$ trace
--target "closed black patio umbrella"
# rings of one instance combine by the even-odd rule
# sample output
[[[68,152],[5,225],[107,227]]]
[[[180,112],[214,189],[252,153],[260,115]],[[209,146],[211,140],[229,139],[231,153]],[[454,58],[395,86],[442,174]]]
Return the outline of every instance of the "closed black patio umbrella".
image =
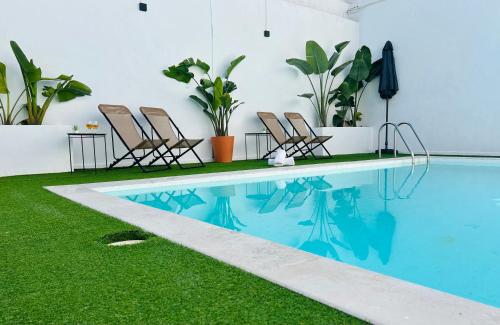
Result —
[[[382,60],[382,69],[380,78],[379,91],[381,98],[386,99],[386,122],[390,121],[389,120],[388,116],[389,108],[389,101],[397,92],[399,90],[395,65],[395,61],[393,53],[393,47],[391,42],[387,41],[383,49]],[[382,153],[388,153],[392,154],[393,150],[388,150],[388,126],[386,126],[386,130],[385,147],[382,151]]]

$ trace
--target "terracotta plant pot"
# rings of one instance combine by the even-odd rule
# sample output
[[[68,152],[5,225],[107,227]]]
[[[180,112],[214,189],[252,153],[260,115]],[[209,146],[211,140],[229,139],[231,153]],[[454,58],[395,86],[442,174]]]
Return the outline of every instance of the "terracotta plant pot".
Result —
[[[232,162],[233,155],[234,141],[234,136],[217,136],[211,138],[212,145],[215,158],[215,162],[228,163]]]

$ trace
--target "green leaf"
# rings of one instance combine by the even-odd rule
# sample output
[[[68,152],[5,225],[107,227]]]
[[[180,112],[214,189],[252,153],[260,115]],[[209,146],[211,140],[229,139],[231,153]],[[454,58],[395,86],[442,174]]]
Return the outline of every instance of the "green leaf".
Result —
[[[213,93],[212,109],[218,109],[221,104],[221,98],[223,95],[223,83],[221,78],[219,77],[217,77],[214,82]]]
[[[327,71],[329,66],[328,58],[325,52],[317,42],[311,40],[306,43],[306,60],[312,68],[314,74],[321,74]]]
[[[340,74],[343,70],[353,62],[354,61],[350,60],[346,62],[332,70],[331,75],[335,77]]]
[[[208,103],[212,103],[213,99],[213,95],[211,94],[202,87],[201,86],[197,86],[199,87],[196,87],[196,90],[205,98]]]
[[[189,97],[201,106],[204,110],[208,109],[208,104],[200,98],[195,95],[190,95]]]
[[[59,75],[56,79],[67,81],[67,80],[71,80],[72,78],[72,76],[67,76],[69,75],[60,74],[62,75]]]
[[[351,41],[344,41],[346,42],[342,42],[336,45],[335,44],[335,49],[339,54],[347,47],[350,42]]]
[[[11,41],[10,43],[13,52],[19,64],[23,76],[27,82],[31,83],[35,83],[41,80],[42,76],[42,72],[40,68],[36,67],[33,62],[33,60],[28,60],[26,56],[19,46],[15,41]]]
[[[91,96],[92,90],[88,86],[80,82],[75,80],[70,80],[62,89],[57,92],[57,97],[60,102],[66,102],[76,98],[76,97]]]
[[[294,66],[306,75],[310,75],[313,73],[313,69],[309,64],[307,61],[295,58],[290,58],[292,59],[287,59],[286,62],[287,63],[290,65]]]
[[[200,81],[200,85],[205,89],[207,89],[213,87],[213,82],[211,80],[207,79],[201,79]]]
[[[355,56],[350,73],[348,77],[354,80],[359,81],[365,80],[369,76],[371,64],[371,53],[369,49],[365,46],[358,50]]]
[[[187,68],[189,68],[195,65],[196,63],[193,58],[188,58],[184,60],[180,63],[179,62],[179,66],[183,66]]]
[[[172,66],[165,70],[163,70],[164,75],[168,77],[184,83],[189,83],[194,76],[194,74],[189,71],[189,66],[181,63],[179,66]]]
[[[0,94],[8,94],[9,92],[7,84],[7,82],[6,67],[4,63],[0,62]]]
[[[379,76],[380,76],[382,69],[382,59],[380,59],[376,61],[371,65],[369,76],[366,78],[366,82],[370,82]]]
[[[210,68],[210,66],[206,63],[198,59],[197,58],[195,65],[202,70],[205,74],[209,72]]]
[[[56,89],[52,87],[48,86],[44,86],[42,91],[42,95],[45,97],[49,97],[53,95],[55,93]]]
[[[227,80],[224,83],[223,88],[223,92],[226,93],[230,93],[237,89],[237,87],[235,83],[231,81]]]
[[[245,55],[241,55],[232,61],[231,62],[226,71],[226,73],[225,78],[228,79],[230,75],[236,66],[245,59]]]
[[[232,99],[230,95],[228,93],[224,93],[221,97],[221,104],[223,108],[228,109],[230,108],[232,103]]]
[[[304,94],[298,95],[298,97],[306,98],[309,99],[315,96],[313,95],[315,94],[310,93],[306,93]]]
[[[330,58],[329,61],[329,70],[333,68],[337,62],[340,57],[340,54],[336,52],[334,52]]]

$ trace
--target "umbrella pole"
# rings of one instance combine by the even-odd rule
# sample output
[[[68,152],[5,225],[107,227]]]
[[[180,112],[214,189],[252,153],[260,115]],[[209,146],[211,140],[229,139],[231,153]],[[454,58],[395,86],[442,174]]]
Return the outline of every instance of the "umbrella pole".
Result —
[[[385,131],[385,149],[387,152],[388,148],[388,125],[386,124]],[[389,101],[387,97],[386,100],[386,122],[387,124],[388,122],[388,113]]]

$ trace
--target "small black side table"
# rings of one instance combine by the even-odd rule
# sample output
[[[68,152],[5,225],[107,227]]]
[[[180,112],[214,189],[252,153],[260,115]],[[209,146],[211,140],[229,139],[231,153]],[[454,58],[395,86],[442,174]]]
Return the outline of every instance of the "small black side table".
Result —
[[[70,170],[72,174],[74,170],[73,168],[72,153],[72,148],[71,144],[73,139],[80,139],[81,144],[82,162],[82,170],[86,170],[85,164],[84,143],[83,139],[92,139],[93,150],[94,162],[94,173],[97,169],[96,154],[96,148],[95,144],[96,142],[96,138],[102,138],[104,142],[104,150],[106,166],[108,165],[107,160],[107,154],[106,133],[67,133],[68,139],[69,150],[70,164]]]
[[[256,149],[257,159],[261,159],[260,146],[261,148],[261,137],[264,137],[266,142],[266,147],[267,151],[269,151],[271,147],[271,138],[270,133],[264,132],[252,132],[248,133],[245,133],[245,154],[246,160],[248,160],[247,141],[247,137],[255,137],[255,143]]]

